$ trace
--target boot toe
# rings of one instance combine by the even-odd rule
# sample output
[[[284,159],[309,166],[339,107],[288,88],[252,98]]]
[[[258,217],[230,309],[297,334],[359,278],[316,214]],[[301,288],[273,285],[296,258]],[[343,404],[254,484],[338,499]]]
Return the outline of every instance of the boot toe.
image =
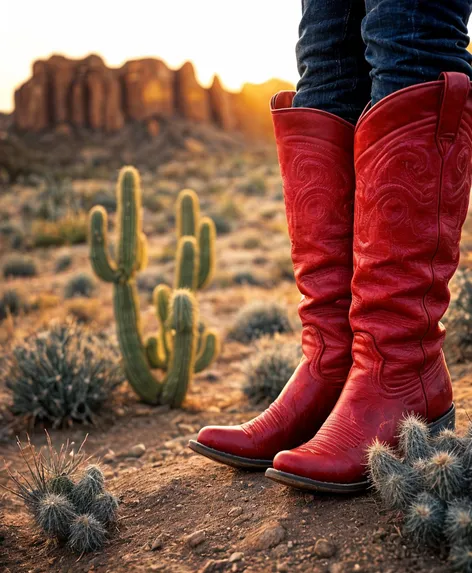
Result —
[[[316,481],[325,483],[348,484],[365,481],[365,467],[361,466],[355,461],[348,456],[344,458],[332,458],[327,456],[312,454],[297,448],[298,449],[278,453],[273,462],[273,468],[276,470]]]
[[[244,433],[239,426],[207,426],[200,430],[197,437],[197,441],[202,444],[217,451],[243,457],[251,457],[251,453],[244,437]]]

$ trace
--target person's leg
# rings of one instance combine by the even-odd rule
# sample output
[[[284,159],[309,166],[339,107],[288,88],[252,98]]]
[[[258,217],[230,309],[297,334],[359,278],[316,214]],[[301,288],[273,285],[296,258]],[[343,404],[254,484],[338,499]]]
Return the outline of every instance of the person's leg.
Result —
[[[298,308],[302,326],[301,345],[303,355],[299,365],[277,399],[260,415],[244,424],[236,426],[207,426],[199,432],[197,440],[190,441],[189,446],[196,452],[222,463],[247,469],[264,469],[271,466],[273,458],[280,450],[297,446],[312,438],[336,404],[351,366],[352,333],[349,322],[353,265],[353,210],[355,182],[353,153],[354,123],[366,101],[359,100],[359,105],[351,108],[344,92],[337,103],[335,86],[316,82],[316,50],[310,59],[310,73],[304,74],[298,93],[284,91],[272,97],[271,106],[275,136],[282,178],[295,279],[302,298]],[[350,7],[350,0],[329,3],[324,0],[310,1],[303,6],[320,7],[320,14],[312,13],[312,18],[327,18],[327,5]],[[336,20],[340,28],[333,25],[332,32],[338,35],[331,45],[344,41],[343,23],[348,12],[341,10],[341,18]],[[303,38],[304,45],[312,41],[316,44],[317,38]],[[343,86],[354,85],[355,77]],[[360,40],[360,13],[357,30]],[[342,118],[349,108],[349,117]],[[366,73],[363,81],[370,81]],[[336,104],[336,110],[327,103]]]
[[[371,67],[372,89],[372,105],[391,93],[414,84],[436,80],[441,72],[452,71],[464,73],[472,78],[472,55],[467,50],[468,42],[467,25],[472,9],[472,0],[365,0],[366,15],[362,23],[362,37],[367,47],[365,55]]]
[[[432,433],[454,425],[455,411],[452,401],[452,385],[442,350],[445,331],[440,321],[450,303],[448,284],[459,263],[461,228],[466,217],[472,180],[472,89],[466,30],[471,3],[455,0],[367,0],[368,13],[364,22],[364,33],[373,70],[373,105],[357,123],[354,141],[355,193],[354,240],[354,271],[351,287],[350,325],[354,334],[352,349],[353,364],[342,393],[329,417],[311,441],[301,447],[277,454],[267,475],[276,481],[313,490],[354,492],[368,486],[366,471],[366,450],[376,439],[395,447],[397,442],[398,423],[408,413],[414,413],[426,421]]]
[[[365,60],[365,46],[361,38],[360,27],[365,14],[364,0],[302,0],[302,17],[299,29],[299,39],[296,50],[297,62],[300,78],[292,107],[305,107],[318,109],[335,114],[350,122],[355,124],[364,107],[370,98],[371,82],[369,76],[370,67]]]

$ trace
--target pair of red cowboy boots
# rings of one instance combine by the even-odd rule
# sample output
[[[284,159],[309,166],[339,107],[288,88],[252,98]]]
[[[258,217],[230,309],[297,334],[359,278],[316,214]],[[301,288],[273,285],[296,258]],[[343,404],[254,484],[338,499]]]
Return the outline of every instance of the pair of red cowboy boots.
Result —
[[[415,85],[391,94],[363,114],[356,127],[324,111],[291,107],[293,92],[282,92],[273,97],[271,104],[282,177],[296,283],[302,295],[299,312],[303,326],[301,363],[276,401],[258,417],[238,427],[204,427],[189,447],[210,458],[239,468],[267,468],[266,477],[288,485],[316,491],[355,492],[368,486],[366,475],[366,449],[375,438],[395,446],[398,422],[407,413],[416,413],[428,421],[433,431],[454,426],[455,416],[451,383],[442,350],[445,331],[440,321],[449,303],[448,283],[458,265],[461,228],[467,213],[471,181],[472,135],[472,96],[469,78],[459,73],[443,73],[438,81]]]

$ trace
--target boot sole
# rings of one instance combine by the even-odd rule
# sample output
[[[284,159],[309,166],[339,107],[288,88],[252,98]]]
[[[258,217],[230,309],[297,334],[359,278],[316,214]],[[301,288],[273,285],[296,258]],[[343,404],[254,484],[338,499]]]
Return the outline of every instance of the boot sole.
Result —
[[[252,459],[234,455],[219,451],[204,445],[195,440],[190,440],[188,445],[193,451],[219,463],[239,469],[248,470],[256,470],[263,471],[272,466],[272,460]]]
[[[359,482],[349,483],[324,482],[285,472],[271,468],[266,470],[265,476],[275,482],[301,490],[322,493],[347,494],[358,493],[364,491],[371,485],[368,479]],[[432,435],[436,435],[443,429],[455,430],[455,406],[453,403],[449,409],[442,417],[427,425]]]

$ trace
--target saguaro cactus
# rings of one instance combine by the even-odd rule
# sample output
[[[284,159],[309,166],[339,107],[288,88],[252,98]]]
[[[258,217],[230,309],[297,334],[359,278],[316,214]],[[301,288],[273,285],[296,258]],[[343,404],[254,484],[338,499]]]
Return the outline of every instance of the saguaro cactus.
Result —
[[[145,345],[142,341],[139,310],[139,302],[135,278],[138,271],[144,268],[147,262],[146,236],[142,233],[141,206],[141,193],[139,173],[133,167],[126,167],[121,170],[117,186],[118,212],[116,261],[112,259],[108,251],[107,224],[107,212],[100,206],[93,208],[90,215],[90,258],[93,269],[99,278],[114,285],[114,310],[120,347],[128,380],[141,399],[149,403],[169,404],[173,407],[180,406],[186,394],[192,375],[209,365],[218,352],[218,338],[215,332],[206,328],[199,320],[198,305],[193,291],[207,284],[213,271],[215,254],[215,228],[211,219],[205,218],[200,221],[198,198],[193,191],[183,191],[178,198],[178,240],[175,291],[164,285],[156,286],[153,297],[160,326],[158,335],[149,339]],[[160,382],[152,372],[152,367],[166,371],[165,376]]]

